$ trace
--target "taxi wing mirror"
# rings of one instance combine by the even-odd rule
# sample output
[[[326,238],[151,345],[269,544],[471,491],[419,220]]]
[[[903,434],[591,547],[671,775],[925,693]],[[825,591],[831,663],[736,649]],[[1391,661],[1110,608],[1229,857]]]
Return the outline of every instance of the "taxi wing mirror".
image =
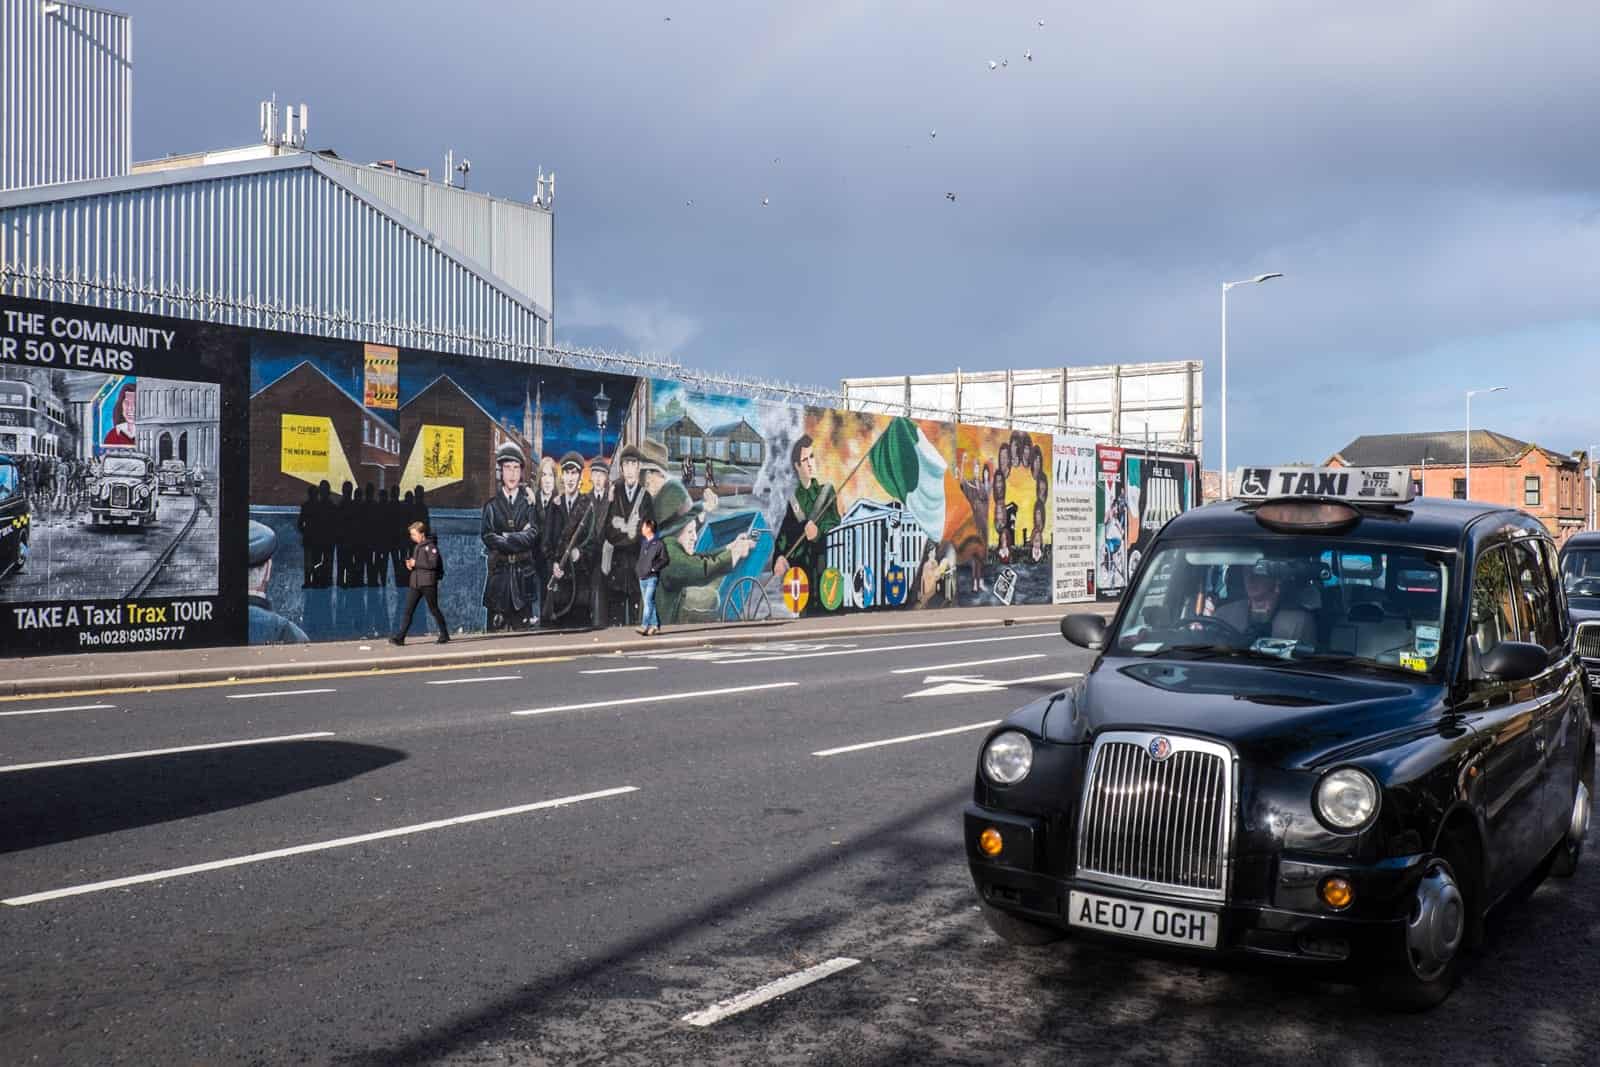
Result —
[[[1541,646],[1529,642],[1505,641],[1497,645],[1483,658],[1480,667],[1483,674],[1500,681],[1521,681],[1533,678],[1549,666],[1549,653]]]
[[[1078,613],[1063,617],[1061,624],[1061,633],[1066,640],[1081,647],[1092,650],[1099,650],[1103,648],[1107,633],[1107,620],[1098,614],[1086,613]]]

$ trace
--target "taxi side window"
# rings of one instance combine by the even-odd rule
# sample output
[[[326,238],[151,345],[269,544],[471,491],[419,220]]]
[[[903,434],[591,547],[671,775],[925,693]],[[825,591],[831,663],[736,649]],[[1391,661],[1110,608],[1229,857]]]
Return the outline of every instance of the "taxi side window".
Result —
[[[1476,678],[1484,677],[1477,664],[1501,642],[1519,639],[1515,593],[1504,549],[1496,545],[1482,553],[1476,563],[1472,582],[1470,627],[1468,638],[1472,676]]]
[[[1564,644],[1571,635],[1572,628],[1568,605],[1565,599],[1566,593],[1560,572],[1559,556],[1554,546],[1548,542],[1540,541],[1539,545],[1555,606],[1556,619],[1561,632],[1561,643]]]
[[[1542,557],[1540,544],[1535,541],[1520,541],[1509,546],[1522,612],[1522,639],[1554,652],[1562,645],[1563,634],[1557,611],[1557,601],[1551,588],[1548,570]]]

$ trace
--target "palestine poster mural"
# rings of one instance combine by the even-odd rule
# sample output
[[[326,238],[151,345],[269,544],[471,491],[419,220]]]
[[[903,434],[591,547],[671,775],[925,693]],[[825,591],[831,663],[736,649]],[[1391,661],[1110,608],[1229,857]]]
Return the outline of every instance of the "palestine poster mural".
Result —
[[[244,406],[239,332],[205,324],[84,307],[7,298],[0,301],[0,654],[193,647],[243,641],[243,548],[225,536],[242,505],[243,467],[228,446]]]
[[[1058,436],[1053,441],[1052,481],[1054,496],[1054,603],[1070,603],[1096,599],[1096,444],[1091,438]]]

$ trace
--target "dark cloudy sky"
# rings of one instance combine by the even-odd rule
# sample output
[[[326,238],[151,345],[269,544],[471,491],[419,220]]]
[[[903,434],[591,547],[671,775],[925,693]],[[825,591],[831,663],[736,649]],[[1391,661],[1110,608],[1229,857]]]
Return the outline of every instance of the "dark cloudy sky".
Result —
[[[1506,384],[1513,390],[1474,402],[1474,422],[1564,450],[1600,443],[1600,69],[1600,6],[1568,2],[1077,2],[622,2],[387,4],[281,0],[123,0],[135,17],[135,157],[251,142],[259,98],[310,102],[313,146],[439,170],[447,147],[473,159],[472,187],[526,199],[538,164],[557,171],[557,337],[669,355],[688,364],[828,385],[847,375],[1195,358],[1206,359],[1207,459],[1217,462],[1219,283],[1269,270],[1289,277],[1230,297],[1230,462],[1322,459],[1358,433],[1459,428],[1466,387]]]

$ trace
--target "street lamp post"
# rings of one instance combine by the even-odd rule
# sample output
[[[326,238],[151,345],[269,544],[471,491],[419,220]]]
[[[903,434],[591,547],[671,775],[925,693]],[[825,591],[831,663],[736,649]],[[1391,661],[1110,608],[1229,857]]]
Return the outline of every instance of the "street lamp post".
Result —
[[[1471,444],[1471,399],[1475,394],[1506,391],[1508,386],[1499,386],[1470,390],[1466,390],[1466,414],[1465,469],[1465,499],[1472,500],[1471,483],[1471,456],[1470,452]]]
[[[606,394],[602,383],[599,391],[593,398],[593,402],[597,419],[599,434],[599,454],[602,458],[606,455],[605,434],[611,400]]]
[[[1420,495],[1426,496],[1425,487],[1426,465],[1429,461],[1438,462],[1437,458],[1425,455],[1421,456],[1421,473],[1419,479]]]
[[[1227,296],[1232,287],[1248,284],[1258,284],[1272,279],[1284,277],[1283,273],[1265,273],[1246,279],[1223,283],[1221,299],[1221,465],[1222,491],[1224,498],[1230,498],[1227,448],[1228,440],[1227,415]]]

